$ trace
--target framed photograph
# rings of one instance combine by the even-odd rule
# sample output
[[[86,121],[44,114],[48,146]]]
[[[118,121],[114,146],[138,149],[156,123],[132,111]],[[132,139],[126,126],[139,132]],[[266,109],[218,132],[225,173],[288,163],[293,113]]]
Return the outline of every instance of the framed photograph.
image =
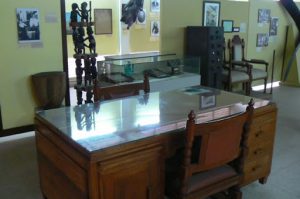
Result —
[[[224,32],[228,32],[226,33],[231,32],[233,31],[233,20],[222,20],[222,26],[224,30]]]
[[[233,27],[233,32],[240,32],[240,27]]]
[[[96,35],[107,34],[112,34],[112,9],[94,9],[94,17],[95,29],[95,33]]]
[[[160,12],[160,0],[151,0],[150,3],[151,3],[150,8],[151,12]]]
[[[219,26],[220,12],[220,2],[203,1],[203,26]]]
[[[271,20],[270,24],[270,28],[269,35],[272,36],[276,36],[277,34],[279,23],[279,18],[277,17],[272,17]]]
[[[159,21],[151,21],[151,36],[154,37],[158,37],[160,33],[160,25]]]
[[[269,23],[271,15],[271,10],[269,9],[259,9],[258,12],[258,23]]]
[[[202,95],[200,99],[200,108],[203,109],[211,108],[216,106],[216,96],[214,95]]]
[[[269,40],[269,35],[265,33],[261,33],[257,34],[257,45],[255,46],[259,47],[263,47],[268,46]]]
[[[39,14],[39,10],[35,8],[17,8],[16,11],[17,24],[18,38],[18,42],[21,43],[25,43],[40,42],[40,26],[39,22],[40,18]]]

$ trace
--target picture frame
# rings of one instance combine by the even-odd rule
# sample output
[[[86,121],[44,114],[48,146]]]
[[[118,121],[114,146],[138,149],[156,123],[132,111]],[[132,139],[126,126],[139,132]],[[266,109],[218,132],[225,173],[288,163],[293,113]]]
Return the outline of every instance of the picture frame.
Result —
[[[271,10],[269,9],[258,9],[258,23],[265,24],[263,23],[268,23],[270,22],[271,14]]]
[[[114,33],[113,32],[112,27],[112,9],[100,9],[96,8],[98,9],[94,9],[94,15],[95,31],[95,35],[110,34]]]
[[[18,39],[18,43],[32,43],[39,42],[41,41],[40,36],[40,19],[39,10],[36,8],[17,8],[16,11],[16,16]]]
[[[219,26],[220,16],[220,6],[221,6],[220,2],[210,1],[204,1],[203,4],[203,18],[202,25],[205,26]]]
[[[278,31],[279,22],[279,18],[277,17],[271,17],[270,24],[269,36],[276,36]]]
[[[201,95],[200,98],[200,108],[202,109],[206,109],[211,108],[216,106],[216,95]]]
[[[222,26],[225,34],[226,33],[231,33],[233,30],[233,22],[234,24],[233,20],[222,20]]]
[[[240,32],[240,27],[233,27],[233,32]]]
[[[257,42],[256,46],[259,47],[264,47],[268,46],[269,40],[269,35],[266,33],[258,33],[257,36]]]
[[[159,21],[151,21],[150,29],[151,31],[151,36],[154,37],[158,37],[160,33],[160,25]]]
[[[160,0],[151,0],[150,3],[150,11],[153,12],[157,13],[160,12]]]

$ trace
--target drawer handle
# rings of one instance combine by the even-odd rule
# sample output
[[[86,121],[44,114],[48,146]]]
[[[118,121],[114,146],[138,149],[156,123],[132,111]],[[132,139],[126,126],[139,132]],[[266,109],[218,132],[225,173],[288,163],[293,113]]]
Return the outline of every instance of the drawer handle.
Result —
[[[258,131],[255,135],[256,138],[260,137],[263,133],[263,131],[259,130],[261,131]]]
[[[263,149],[258,149],[253,152],[255,153],[253,154],[258,155],[263,153]]]
[[[253,167],[252,170],[254,172],[261,168],[261,166],[255,166],[257,167]]]

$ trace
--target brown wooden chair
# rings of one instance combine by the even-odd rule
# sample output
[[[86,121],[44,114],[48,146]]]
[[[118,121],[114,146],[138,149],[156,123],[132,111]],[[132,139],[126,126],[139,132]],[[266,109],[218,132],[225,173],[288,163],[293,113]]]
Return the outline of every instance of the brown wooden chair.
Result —
[[[245,144],[248,131],[252,119],[253,111],[253,100],[251,99],[245,112],[231,117],[206,123],[195,124],[195,115],[193,111],[189,112],[186,128],[185,148],[173,158],[167,161],[166,172],[166,195],[171,199],[202,199],[212,195],[226,190],[230,197],[237,199],[242,199],[242,194],[238,185],[240,181],[242,173],[243,155],[247,151],[242,148]]]
[[[268,62],[264,61],[265,60],[253,59],[247,60],[245,57],[245,44],[244,39],[240,39],[239,35],[234,35],[232,39],[228,41],[228,47],[230,51],[230,59],[234,68],[239,68],[245,71],[245,68],[241,68],[240,66],[246,66],[251,67],[251,70],[249,74],[251,77],[251,82],[258,80],[264,80],[264,93],[266,93],[266,89],[268,77]],[[256,66],[262,67],[264,68],[259,68]]]
[[[121,84],[103,87],[102,88],[98,81],[97,84],[96,82],[94,89],[94,100],[95,102],[101,100],[108,100],[126,97],[130,96],[139,95],[139,92],[142,90],[146,93],[150,92],[150,88],[149,79],[147,75],[144,75],[144,79],[143,82],[137,83],[131,83]]]
[[[232,88],[234,84],[242,83],[246,95],[250,95],[251,87],[251,73],[252,65],[248,64],[246,64],[243,62],[233,61],[230,57],[231,57],[231,53],[229,53],[229,58],[227,61],[226,56],[226,46],[225,41],[224,39],[224,44],[223,49],[224,47],[223,53],[224,51],[222,78],[222,80],[225,90],[232,91]],[[244,68],[241,71],[240,68]]]

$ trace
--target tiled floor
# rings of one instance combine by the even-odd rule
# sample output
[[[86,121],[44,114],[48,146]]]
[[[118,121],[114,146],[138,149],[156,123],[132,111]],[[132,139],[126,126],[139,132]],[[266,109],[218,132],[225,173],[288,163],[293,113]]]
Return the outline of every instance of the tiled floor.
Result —
[[[243,199],[300,199],[300,115],[300,88],[282,87],[274,88],[273,98],[279,109],[277,125],[277,130],[274,155],[273,160],[272,171],[267,184],[261,185],[258,183],[254,183],[242,189],[243,193]],[[8,138],[0,138],[0,199],[42,199],[39,189],[37,166],[33,133],[29,133],[16,140],[12,141]]]

